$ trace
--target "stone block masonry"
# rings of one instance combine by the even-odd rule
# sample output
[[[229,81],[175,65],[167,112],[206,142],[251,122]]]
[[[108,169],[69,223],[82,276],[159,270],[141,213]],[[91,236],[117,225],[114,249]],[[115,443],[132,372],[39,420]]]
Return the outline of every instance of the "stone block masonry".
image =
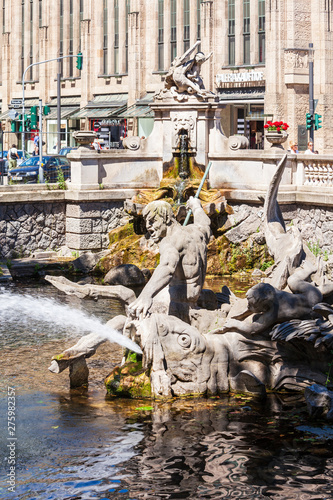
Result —
[[[68,203],[66,209],[66,244],[70,249],[83,250],[89,250],[106,249],[109,243],[108,234],[111,230],[127,223],[128,218],[123,209],[123,201],[118,201],[104,202],[90,202]]]
[[[24,186],[24,190],[16,186],[11,186],[8,190],[4,185],[0,191],[0,258],[4,259],[8,258],[25,257],[36,251],[56,250],[65,245],[72,251],[99,251],[108,247],[109,241],[108,235],[111,230],[128,222],[128,217],[123,208],[124,200],[133,196],[135,192],[131,190],[102,192],[91,192],[87,195],[76,193],[74,197],[69,191],[42,191],[39,185],[33,186]]]
[[[39,203],[13,203],[0,205],[0,258],[7,258],[20,257],[27,256],[37,250],[41,250],[56,249],[66,244],[66,225],[65,202],[53,202]]]

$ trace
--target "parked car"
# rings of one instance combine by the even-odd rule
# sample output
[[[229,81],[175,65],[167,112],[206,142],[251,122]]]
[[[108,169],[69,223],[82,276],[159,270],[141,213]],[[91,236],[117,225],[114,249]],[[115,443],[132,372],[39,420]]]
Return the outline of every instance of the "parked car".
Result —
[[[0,176],[4,176],[7,175],[8,169],[8,162],[7,157],[8,151],[3,151],[2,159],[0,156]],[[22,160],[23,152],[22,150],[18,150],[18,154],[19,158],[17,161],[17,165],[20,165],[23,160],[23,158]]]
[[[22,162],[17,168],[8,171],[8,183],[29,183],[29,184],[38,182],[40,160],[39,156],[34,156]],[[57,182],[60,170],[63,173],[65,181],[70,178],[70,161],[64,156],[43,156],[42,161],[44,180],[51,183]]]
[[[75,147],[63,147],[65,148],[61,148],[59,152],[59,155],[63,155],[66,156],[67,154],[73,150],[77,150],[79,148]]]

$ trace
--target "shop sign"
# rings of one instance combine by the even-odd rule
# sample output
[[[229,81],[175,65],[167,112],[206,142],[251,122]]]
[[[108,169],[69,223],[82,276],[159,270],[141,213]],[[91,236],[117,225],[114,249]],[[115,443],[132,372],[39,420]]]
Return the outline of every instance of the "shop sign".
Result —
[[[251,71],[249,72],[242,72],[224,73],[216,75],[216,82],[217,86],[223,83],[232,83],[253,82],[264,81],[264,75],[262,71]]]
[[[101,125],[104,126],[115,126],[120,125],[120,120],[114,119],[104,119],[101,121]]]
[[[101,123],[97,121],[95,121],[93,127],[95,132],[98,132],[99,131],[101,127]]]

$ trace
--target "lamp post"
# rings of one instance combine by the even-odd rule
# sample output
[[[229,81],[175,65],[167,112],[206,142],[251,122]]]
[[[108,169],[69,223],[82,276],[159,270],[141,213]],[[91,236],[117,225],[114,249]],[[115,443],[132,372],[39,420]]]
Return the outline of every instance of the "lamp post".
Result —
[[[61,73],[60,64],[61,59],[77,57],[80,62],[80,68],[79,68],[77,64],[78,69],[81,69],[82,69],[82,55],[80,52],[79,54],[62,56],[30,64],[24,71],[22,77],[22,154],[25,159],[25,116],[24,118],[25,110],[25,76],[28,70],[33,66],[48,63],[46,62],[58,61],[59,65],[58,76],[58,82],[60,82],[60,71]],[[61,116],[60,108],[61,104],[60,103],[60,83],[58,83],[57,109],[58,125],[59,128],[58,133],[58,151],[59,153],[60,141],[60,114]]]

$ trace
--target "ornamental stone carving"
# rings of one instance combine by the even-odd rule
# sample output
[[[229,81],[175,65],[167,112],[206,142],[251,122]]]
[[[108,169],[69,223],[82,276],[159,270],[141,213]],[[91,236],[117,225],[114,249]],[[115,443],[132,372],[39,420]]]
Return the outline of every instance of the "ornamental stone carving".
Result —
[[[177,147],[179,136],[179,132],[182,130],[186,130],[188,134],[191,149],[196,147],[196,128],[197,112],[171,112],[170,115],[171,121],[173,124],[173,148]]]

